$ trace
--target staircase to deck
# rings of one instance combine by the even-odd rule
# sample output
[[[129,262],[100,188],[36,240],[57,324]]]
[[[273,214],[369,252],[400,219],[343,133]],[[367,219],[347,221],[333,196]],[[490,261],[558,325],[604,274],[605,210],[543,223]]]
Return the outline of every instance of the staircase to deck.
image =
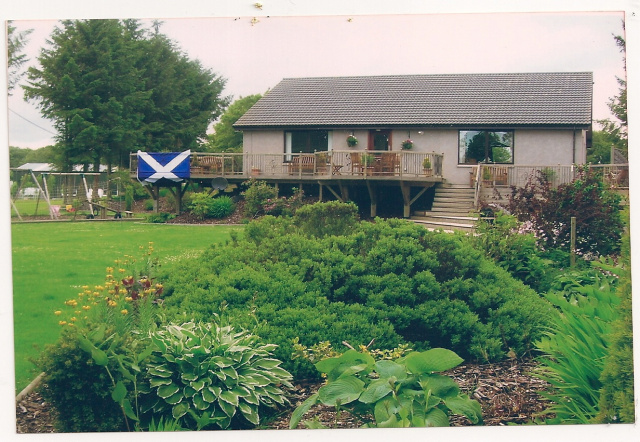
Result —
[[[444,184],[436,187],[435,192],[434,201],[431,210],[414,212],[410,219],[414,222],[418,223],[429,229],[442,229],[446,231],[474,231],[478,216],[474,211],[474,189],[465,185]]]

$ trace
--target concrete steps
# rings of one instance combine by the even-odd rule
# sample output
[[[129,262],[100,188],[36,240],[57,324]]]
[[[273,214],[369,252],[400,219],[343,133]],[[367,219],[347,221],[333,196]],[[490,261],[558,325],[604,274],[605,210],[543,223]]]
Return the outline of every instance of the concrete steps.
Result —
[[[466,186],[456,185],[441,185],[436,188],[434,200],[431,210],[427,211],[417,211],[409,218],[414,222],[418,223],[429,229],[441,229],[445,231],[460,231],[471,232],[475,230],[475,226],[478,216],[474,211],[474,189]]]

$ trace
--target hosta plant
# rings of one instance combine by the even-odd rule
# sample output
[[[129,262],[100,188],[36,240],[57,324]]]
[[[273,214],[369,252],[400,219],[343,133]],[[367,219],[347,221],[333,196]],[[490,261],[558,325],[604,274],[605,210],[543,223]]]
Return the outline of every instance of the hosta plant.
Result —
[[[300,405],[293,413],[290,422],[290,428],[296,428],[302,417],[317,403],[336,407],[337,411],[347,410],[365,422],[364,427],[384,427],[391,428],[404,427],[449,426],[449,413],[465,415],[474,424],[482,423],[481,409],[478,402],[461,393],[458,385],[452,378],[438,373],[453,368],[461,363],[462,359],[450,350],[436,348],[423,352],[411,352],[405,356],[394,360],[375,360],[371,355],[350,350],[338,357],[325,359],[315,364],[316,368],[326,375],[327,383]]]
[[[260,414],[266,407],[275,408],[288,402],[283,386],[291,388],[291,375],[279,366],[282,362],[271,357],[276,346],[271,344],[264,345],[259,342],[257,337],[246,332],[236,332],[231,326],[221,326],[215,323],[198,323],[190,322],[180,325],[169,325],[152,334],[152,340],[156,347],[147,364],[150,383],[147,397],[150,401],[146,408],[161,415],[168,415],[182,423],[185,427],[194,429],[217,428],[244,428],[260,424]]]

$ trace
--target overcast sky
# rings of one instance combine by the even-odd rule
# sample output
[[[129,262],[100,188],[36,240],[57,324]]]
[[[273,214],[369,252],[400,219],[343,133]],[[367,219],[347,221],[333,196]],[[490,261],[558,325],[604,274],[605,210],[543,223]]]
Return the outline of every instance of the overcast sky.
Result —
[[[623,34],[624,12],[479,13],[417,14],[349,14],[293,16],[271,15],[266,0],[262,10],[253,8],[257,22],[252,23],[253,16],[233,16],[213,18],[167,18],[161,15],[153,16],[164,20],[161,31],[176,42],[190,57],[199,59],[203,65],[227,79],[225,94],[236,97],[265,92],[285,77],[405,74],[516,72],[589,71],[594,73],[594,119],[611,118],[606,102],[619,91],[615,76],[624,77],[623,58],[612,36]],[[54,129],[48,121],[41,118],[35,104],[24,102],[21,88],[16,88],[8,101],[9,145],[34,148],[52,144]],[[57,22],[53,20],[15,20],[14,24],[19,30],[34,29],[25,52],[32,63],[36,63],[38,54]]]

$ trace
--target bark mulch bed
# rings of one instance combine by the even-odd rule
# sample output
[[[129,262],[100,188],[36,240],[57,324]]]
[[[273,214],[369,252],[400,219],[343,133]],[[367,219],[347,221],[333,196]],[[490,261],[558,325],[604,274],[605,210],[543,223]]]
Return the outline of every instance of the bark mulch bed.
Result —
[[[531,376],[530,373],[535,366],[535,362],[510,360],[498,363],[478,365],[472,364],[460,366],[447,373],[457,381],[464,392],[480,402],[483,412],[484,426],[501,426],[509,424],[523,424],[531,422],[534,418],[540,416],[549,403],[538,393],[548,388],[545,382]],[[50,407],[36,391],[27,395],[16,407],[17,433],[55,433]],[[363,423],[347,412],[341,412],[336,421],[336,413],[329,407],[317,406],[312,408],[303,420],[317,420],[327,427],[344,429],[360,427]],[[292,407],[267,424],[264,429],[288,429],[291,414],[295,408],[322,385],[317,382],[300,382],[292,393]],[[462,416],[451,416],[451,426],[470,426],[470,422]],[[299,428],[305,428],[301,421]]]

